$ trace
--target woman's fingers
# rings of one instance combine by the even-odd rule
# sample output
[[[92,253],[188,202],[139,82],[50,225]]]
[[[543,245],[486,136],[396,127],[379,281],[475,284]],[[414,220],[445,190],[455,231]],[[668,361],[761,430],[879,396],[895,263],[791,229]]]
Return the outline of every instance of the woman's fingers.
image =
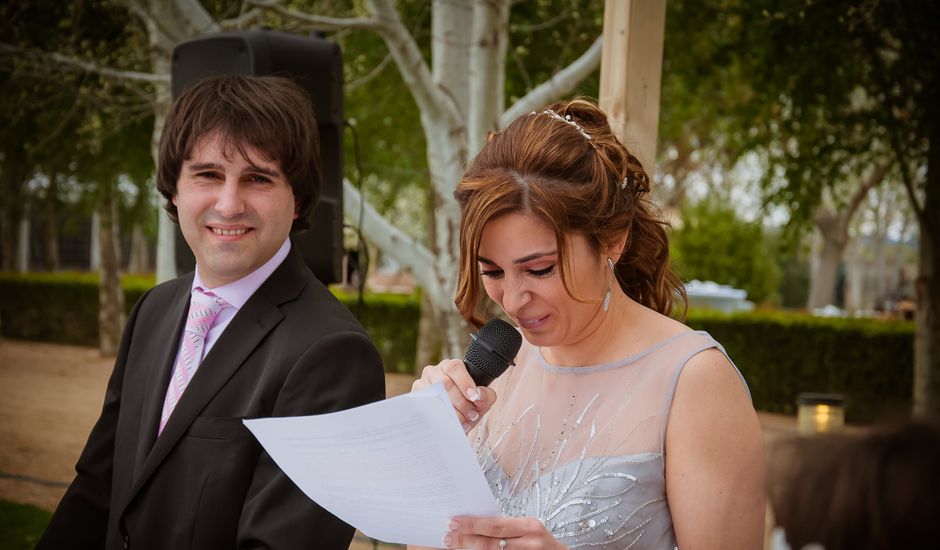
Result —
[[[486,387],[478,388],[461,360],[449,359],[443,361],[437,365],[425,367],[419,380],[414,383],[412,389],[416,390],[425,388],[438,382],[442,383],[466,431],[472,428],[495,402],[496,397],[495,392]]]
[[[550,548],[557,547],[557,543],[538,520],[531,518],[488,517],[460,516],[453,518],[449,527],[450,531],[442,542],[449,548],[468,548],[486,550],[493,550],[519,548]],[[500,546],[500,540],[506,541],[505,546]]]

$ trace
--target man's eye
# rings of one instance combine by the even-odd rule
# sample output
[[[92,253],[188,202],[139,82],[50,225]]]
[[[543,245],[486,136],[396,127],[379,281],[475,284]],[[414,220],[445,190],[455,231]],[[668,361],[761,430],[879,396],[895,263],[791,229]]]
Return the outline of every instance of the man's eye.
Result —
[[[217,179],[219,176],[219,174],[215,172],[200,172],[196,174],[197,179],[198,178],[207,179]]]
[[[543,269],[535,270],[529,270],[530,274],[537,277],[546,277],[550,275],[554,272],[556,268],[556,264],[547,267]]]
[[[249,181],[256,183],[268,183],[271,181],[268,177],[261,175],[253,175],[249,177]]]
[[[485,277],[492,278],[498,278],[502,276],[503,272],[502,270],[485,270],[481,269],[480,274]]]

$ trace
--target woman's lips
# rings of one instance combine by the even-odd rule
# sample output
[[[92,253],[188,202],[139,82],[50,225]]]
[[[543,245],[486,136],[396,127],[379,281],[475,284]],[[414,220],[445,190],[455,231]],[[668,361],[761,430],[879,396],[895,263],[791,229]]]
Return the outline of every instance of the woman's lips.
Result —
[[[535,329],[543,325],[546,319],[550,316],[546,315],[541,317],[527,318],[519,318],[518,321],[520,326],[524,329],[530,330]]]

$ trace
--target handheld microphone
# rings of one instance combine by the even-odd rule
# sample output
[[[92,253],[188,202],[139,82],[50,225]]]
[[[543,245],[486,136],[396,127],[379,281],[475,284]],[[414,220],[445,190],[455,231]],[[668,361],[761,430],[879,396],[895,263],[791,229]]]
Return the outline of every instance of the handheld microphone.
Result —
[[[494,318],[485,324],[477,334],[470,335],[472,339],[465,353],[464,362],[468,371],[475,383],[479,386],[487,386],[507,369],[510,364],[514,365],[514,359],[521,347],[522,337],[520,333],[508,323],[498,318]]]

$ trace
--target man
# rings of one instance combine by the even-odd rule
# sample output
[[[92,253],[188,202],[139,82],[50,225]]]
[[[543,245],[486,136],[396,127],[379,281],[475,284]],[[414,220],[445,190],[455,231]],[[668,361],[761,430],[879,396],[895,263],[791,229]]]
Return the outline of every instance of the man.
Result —
[[[38,548],[177,549],[266,548],[347,548],[354,530],[307,498],[279,469],[243,425],[241,419],[328,413],[384,398],[384,375],[380,356],[356,320],[311,273],[289,241],[290,231],[307,229],[320,187],[318,140],[313,113],[305,93],[289,80],[271,77],[222,76],[204,80],[181,94],[168,115],[161,140],[157,184],[196,259],[196,271],[154,288],[141,298],[129,317],[101,413],[76,466],[77,474],[52,519]]]

